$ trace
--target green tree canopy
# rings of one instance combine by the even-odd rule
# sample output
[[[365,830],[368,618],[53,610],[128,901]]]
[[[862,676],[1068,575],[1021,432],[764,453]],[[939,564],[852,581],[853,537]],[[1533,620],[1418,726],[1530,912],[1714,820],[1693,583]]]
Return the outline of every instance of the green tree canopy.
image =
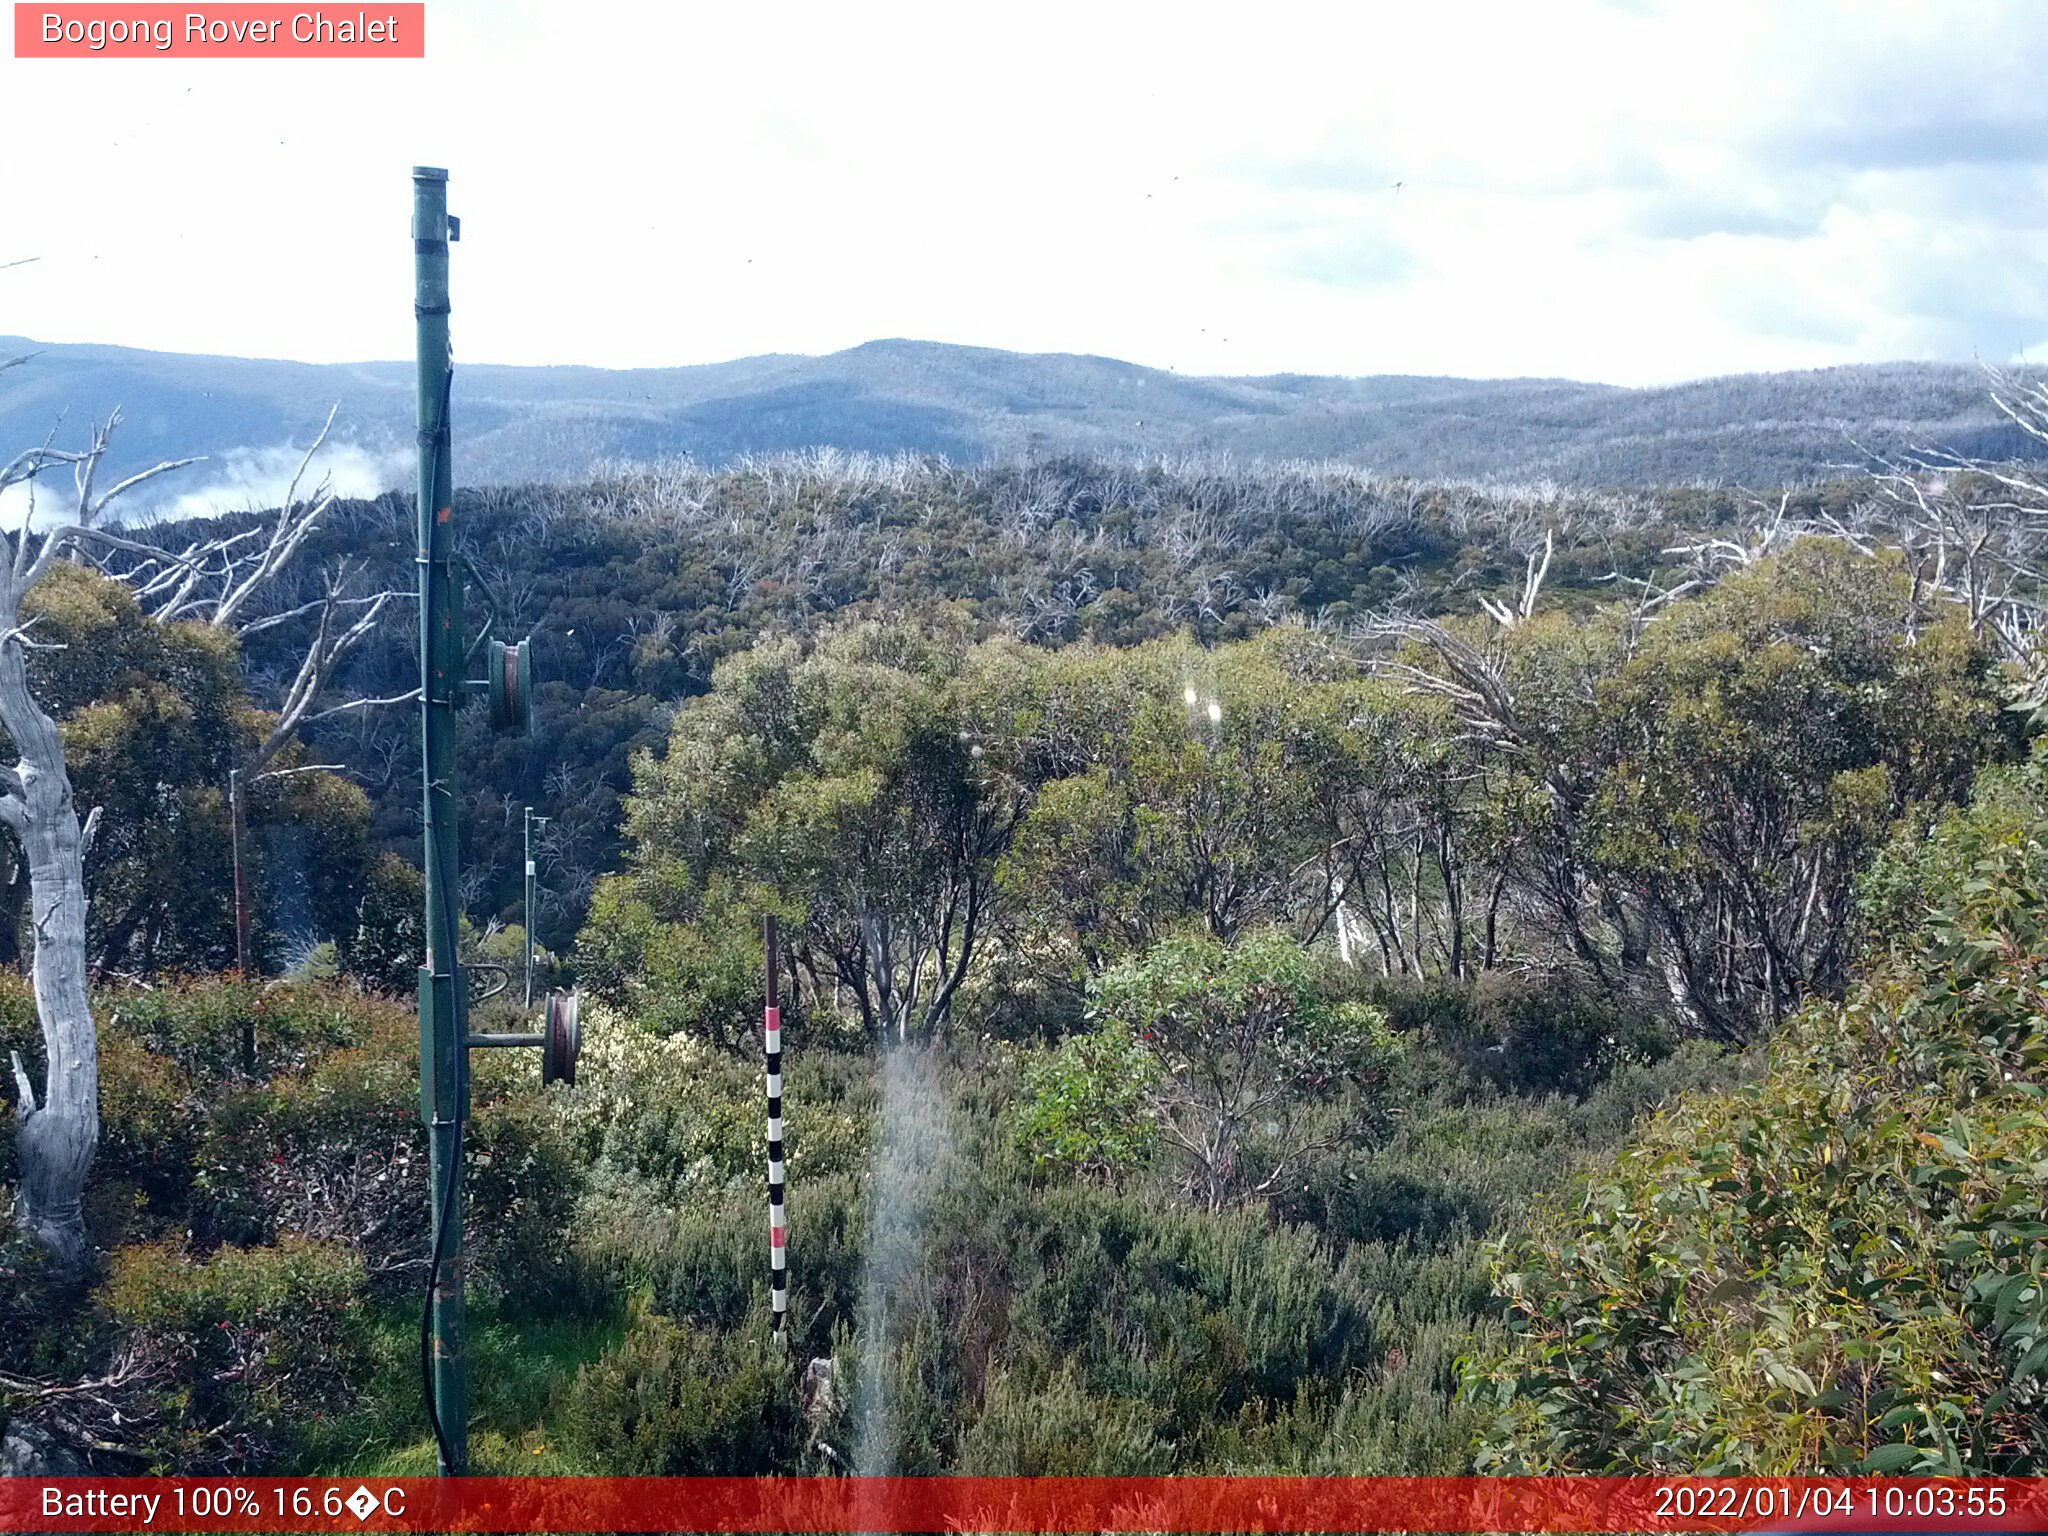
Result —
[[[1551,1211],[1529,1236],[1499,1245],[1494,1275],[1517,1337],[1507,1355],[1475,1365],[1467,1390],[1496,1414],[1480,1463],[1485,1471],[1766,1473],[1885,1472],[2038,1474],[2048,1466],[2048,1217],[2040,1179],[2048,1161],[2048,1042],[2038,1001],[2048,966],[2048,769],[2039,758],[1992,776],[1972,809],[1950,815],[1930,842],[1908,827],[1871,879],[1880,946],[1845,1002],[1812,1004],[1769,1046],[1761,1077],[1749,1088],[1683,1103],[1657,1118],[1571,1208]]]
[[[235,963],[231,826],[226,791],[229,771],[263,736],[268,719],[250,701],[234,636],[209,625],[179,622],[161,625],[144,614],[130,587],[79,565],[55,568],[27,599],[36,690],[62,728],[77,800],[96,820],[87,859],[89,952],[101,970],[221,969]],[[291,770],[251,786],[247,856],[255,902],[253,929],[258,951],[276,964],[295,946],[342,934],[356,925],[368,870],[368,797],[334,773],[302,771],[302,753],[292,747],[276,765]],[[12,917],[0,921],[0,942],[18,954],[26,879],[8,885]]]

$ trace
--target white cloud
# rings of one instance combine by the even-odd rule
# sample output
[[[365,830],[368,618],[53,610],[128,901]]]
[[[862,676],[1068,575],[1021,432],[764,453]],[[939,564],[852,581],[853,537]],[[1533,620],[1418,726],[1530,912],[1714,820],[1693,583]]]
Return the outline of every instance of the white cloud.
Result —
[[[208,460],[182,473],[199,477],[199,483],[170,489],[171,481],[153,506],[158,515],[178,518],[211,516],[234,512],[274,508],[281,504],[305,459],[305,448],[280,445],[260,448],[240,448]],[[342,498],[369,498],[405,484],[414,466],[410,455],[396,452],[377,454],[351,444],[325,445],[300,482],[298,494],[302,499],[324,480]]]
[[[281,504],[306,458],[306,448],[283,445],[237,448],[148,483],[115,501],[107,516],[136,524],[271,509]],[[297,495],[303,499],[325,482],[342,498],[370,498],[408,483],[414,464],[410,455],[399,451],[376,453],[353,444],[325,444],[299,482]],[[17,530],[31,510],[31,486],[22,482],[0,491],[0,529]],[[33,498],[38,528],[65,508],[62,493],[70,489],[68,471],[60,471]]]
[[[18,483],[0,490],[0,528],[10,532],[20,528],[31,512],[31,488],[28,484]]]
[[[883,335],[1110,354],[1189,371],[1548,373],[1629,382],[1910,355],[2003,357],[2048,326],[2048,124],[2036,88],[2048,62],[2048,11],[2013,3],[1442,4],[1102,5],[704,7],[594,0],[576,5],[431,0],[426,62],[0,61],[0,161],[81,193],[40,204],[30,266],[0,275],[0,330],[173,349],[331,360],[407,356],[411,345],[406,166],[445,163],[466,237],[457,254],[455,338],[469,361],[679,364],[768,351],[826,351]],[[31,237],[0,224],[0,260]]]

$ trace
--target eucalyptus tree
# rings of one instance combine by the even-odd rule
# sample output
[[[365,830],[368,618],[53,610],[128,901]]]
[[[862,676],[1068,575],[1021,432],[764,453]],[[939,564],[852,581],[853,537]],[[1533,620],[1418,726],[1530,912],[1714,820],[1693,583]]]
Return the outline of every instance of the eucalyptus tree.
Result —
[[[1225,943],[1257,922],[1293,923],[1311,938],[1331,922],[1341,833],[1329,809],[1366,767],[1351,736],[1351,691],[1314,671],[1312,660],[1290,652],[1304,637],[1277,630],[1252,642],[1208,651],[1184,639],[1048,659],[1037,671],[1038,702],[1026,718],[1058,723],[1037,731],[1061,750],[1041,755],[1048,770],[1002,870],[1003,885],[1022,913],[1081,957],[1092,972],[1192,919]]]
[[[1694,1031],[1741,1042],[1772,1026],[1808,992],[1840,989],[1855,940],[1855,883],[1891,824],[1912,802],[1955,797],[1998,737],[1989,648],[1960,604],[1925,597],[1900,551],[1860,552],[1838,538],[1772,536],[1768,551],[1753,544],[1715,581],[1653,606],[1617,604],[1585,617],[1524,609],[1477,620],[1389,620],[1378,632],[1399,646],[1371,657],[1376,670],[1444,708],[1472,749],[1498,755],[1535,795],[1502,824],[1517,829],[1511,883],[1563,956],[1610,994],[1661,992]]]
[[[600,884],[581,949],[598,987],[641,1004],[670,983],[715,984],[737,901],[774,906],[791,921],[788,950],[804,984],[802,1003],[849,998],[871,1036],[901,1039],[942,1030],[990,932],[998,899],[995,871],[1027,798],[1008,733],[973,709],[960,636],[861,623],[830,632],[813,646],[774,642],[718,664],[711,693],[677,711],[665,757],[639,759],[627,819],[628,869]],[[715,1035],[724,1025],[693,1018]]]

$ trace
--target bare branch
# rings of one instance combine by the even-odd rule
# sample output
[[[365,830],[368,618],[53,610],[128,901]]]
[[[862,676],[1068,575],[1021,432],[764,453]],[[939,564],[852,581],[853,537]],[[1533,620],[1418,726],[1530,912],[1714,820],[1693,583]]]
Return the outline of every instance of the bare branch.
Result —
[[[321,598],[252,622],[237,631],[243,638],[283,624],[291,620],[324,610],[408,600],[416,598],[416,592],[393,589],[371,594],[347,598]]]
[[[420,690],[416,688],[400,695],[378,698],[355,699],[306,715],[302,724],[358,710],[380,708],[417,702],[420,696]]]
[[[166,473],[204,461],[204,455],[164,461],[124,478],[84,509],[89,514],[80,520],[87,522],[96,517],[113,501],[133,488]]]
[[[18,1050],[12,1050],[10,1054],[18,1098],[16,1109],[17,1120],[23,1122],[38,1111],[38,1102],[33,1086]]]
[[[338,400],[330,409],[328,416],[289,482],[283,504],[288,509],[295,504],[299,485],[313,459],[327,440],[339,408]]]
[[[10,643],[17,645],[25,651],[61,651],[69,648],[64,642],[40,642],[31,638],[30,632],[40,619],[32,618],[24,622],[0,631],[0,647]]]
[[[330,480],[323,480],[303,506],[297,499],[302,478],[327,439],[339,408],[337,402],[296,470],[274,521],[266,547],[239,579],[228,575],[210,621],[220,627],[231,627],[241,609],[289,563],[339,497]]]
[[[182,557],[173,555],[157,547],[138,542],[97,527],[73,524],[59,526],[47,531],[45,538],[47,547],[60,551],[66,546],[89,540],[107,547],[178,565],[189,564]]]
[[[285,768],[271,768],[257,774],[248,781],[252,784],[300,774],[320,772],[350,773],[349,765],[341,763],[303,764]]]

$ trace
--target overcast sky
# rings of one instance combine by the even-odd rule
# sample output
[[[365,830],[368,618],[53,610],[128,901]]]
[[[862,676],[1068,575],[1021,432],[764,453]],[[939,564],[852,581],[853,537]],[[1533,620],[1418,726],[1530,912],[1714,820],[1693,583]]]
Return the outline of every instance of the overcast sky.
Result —
[[[457,354],[471,361],[663,366],[774,351],[823,353],[882,336],[1106,355],[1197,373],[1553,375],[1627,383],[1906,357],[2009,361],[2048,353],[2048,6],[2013,3],[1376,4],[769,5],[429,0],[426,61],[0,60],[0,258],[41,258],[0,275],[0,333],[329,362],[410,355],[409,166],[445,164],[464,231],[454,275]]]

